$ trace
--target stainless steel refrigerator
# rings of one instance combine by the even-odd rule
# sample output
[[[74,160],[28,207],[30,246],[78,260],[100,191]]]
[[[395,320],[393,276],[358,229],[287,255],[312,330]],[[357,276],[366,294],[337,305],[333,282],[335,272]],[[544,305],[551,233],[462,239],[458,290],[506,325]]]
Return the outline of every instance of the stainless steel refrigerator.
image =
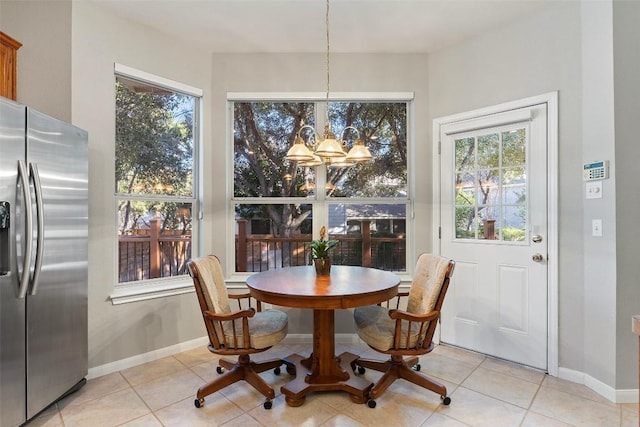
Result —
[[[0,97],[0,427],[13,426],[25,423],[62,396],[82,386],[87,372],[87,315],[88,161],[87,132],[19,104]]]

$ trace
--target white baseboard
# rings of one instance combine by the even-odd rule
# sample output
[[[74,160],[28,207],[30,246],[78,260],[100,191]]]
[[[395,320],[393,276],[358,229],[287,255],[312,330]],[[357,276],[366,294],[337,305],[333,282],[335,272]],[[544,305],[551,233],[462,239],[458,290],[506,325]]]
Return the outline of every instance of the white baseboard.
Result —
[[[626,389],[618,390],[582,372],[566,368],[560,367],[558,370],[558,376],[559,378],[587,386],[594,391],[614,403],[639,403],[639,389]]]
[[[584,376],[585,377],[583,372],[573,370],[568,368],[558,367],[558,378],[576,383],[581,384],[585,384]]]
[[[206,346],[208,342],[208,336],[199,338],[124,359],[88,369],[87,380],[91,379],[166,357],[202,346]],[[639,389],[624,389],[618,390],[582,372],[566,368],[558,367],[558,378],[585,385],[607,399],[615,403],[639,403]],[[289,334],[284,338],[283,343],[292,344],[312,344],[312,334]],[[335,334],[335,342],[339,344],[357,344],[361,342],[357,334]]]
[[[208,336],[199,338],[156,350],[116,361],[88,369],[87,380],[102,376],[156,360],[199,347],[208,345]],[[283,341],[283,343],[292,344],[312,344],[312,334],[288,334]],[[358,344],[360,340],[357,334],[335,334],[335,342],[341,344]]]
[[[199,347],[208,345],[208,336],[199,338],[149,352],[116,361],[88,369],[87,380],[102,376],[156,360]]]

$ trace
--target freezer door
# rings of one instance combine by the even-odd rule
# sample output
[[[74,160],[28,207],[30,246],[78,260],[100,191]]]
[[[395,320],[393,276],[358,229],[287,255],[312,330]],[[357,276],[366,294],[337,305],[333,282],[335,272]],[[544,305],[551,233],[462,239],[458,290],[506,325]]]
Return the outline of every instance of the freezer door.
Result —
[[[16,237],[20,239],[24,234],[24,200],[18,190],[18,161],[25,161],[25,107],[0,98],[0,215],[2,219],[0,223],[0,426],[17,426],[25,421],[26,408],[25,397],[25,299],[18,299],[19,275],[17,269],[19,248],[16,247]]]
[[[37,277],[27,296],[27,418],[31,418],[54,401],[84,378],[87,373],[87,329],[88,185],[87,134],[82,130],[33,110],[27,109],[27,160],[32,178],[34,200],[41,198],[41,205],[34,211],[41,211],[42,217],[34,216],[34,246],[36,254],[32,268],[32,277]]]

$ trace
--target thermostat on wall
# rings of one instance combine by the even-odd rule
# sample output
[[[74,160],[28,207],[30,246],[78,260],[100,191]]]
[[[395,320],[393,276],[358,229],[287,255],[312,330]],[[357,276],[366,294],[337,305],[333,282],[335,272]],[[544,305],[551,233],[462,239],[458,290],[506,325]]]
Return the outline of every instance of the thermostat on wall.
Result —
[[[609,161],[598,161],[596,162],[588,163],[583,165],[583,180],[586,181],[600,180],[608,178],[609,170]]]

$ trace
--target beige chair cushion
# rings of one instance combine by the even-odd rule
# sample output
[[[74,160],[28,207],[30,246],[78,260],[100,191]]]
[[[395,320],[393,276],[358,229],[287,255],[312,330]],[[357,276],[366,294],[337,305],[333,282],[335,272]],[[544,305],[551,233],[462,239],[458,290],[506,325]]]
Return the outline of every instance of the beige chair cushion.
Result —
[[[417,261],[414,277],[409,293],[409,297],[407,305],[407,312],[415,314],[424,314],[433,310],[445,277],[449,264],[449,260],[443,257],[429,254],[422,254]]]
[[[271,347],[284,339],[288,331],[288,317],[284,312],[277,310],[270,309],[260,312],[256,312],[254,316],[248,319],[249,323],[250,347],[256,349],[263,349]],[[224,330],[226,339],[229,346],[234,346],[233,331],[231,322],[225,322]],[[242,320],[236,320],[236,328],[237,344],[238,348],[244,348],[244,341],[242,335]]]
[[[395,325],[395,321],[389,317],[387,308],[375,305],[370,306],[359,307],[354,310],[354,317],[358,334],[361,339],[370,346],[378,350],[384,351],[391,349],[393,345]],[[409,344],[409,348],[415,347],[417,343],[420,324],[413,323]],[[403,322],[401,348],[407,348],[406,342],[408,327],[408,322]]]
[[[422,254],[417,261],[416,268],[409,294],[407,306],[407,312],[414,314],[425,314],[433,310],[440,292],[449,264],[449,259],[429,254]],[[383,351],[390,350],[393,346],[395,327],[395,321],[388,316],[388,309],[377,305],[355,308],[354,317],[358,334],[363,341],[373,348]],[[408,346],[406,346],[409,322],[402,321],[401,348],[411,348],[415,347],[419,338],[420,324],[413,322]],[[425,331],[429,324],[424,324]]]
[[[228,294],[221,265],[219,259],[214,256],[207,256],[191,261],[197,265],[201,283],[204,285],[203,294],[208,310],[218,314],[231,313]],[[286,313],[276,310],[267,310],[260,312],[256,312],[254,316],[248,319],[250,340],[250,347],[256,349],[264,349],[272,346],[279,342],[288,334],[288,317]],[[236,342],[234,338],[233,322],[229,321],[223,322],[223,329],[228,349],[235,348],[244,348],[242,319],[235,319],[235,326]],[[215,322],[216,333],[219,338],[221,331],[218,322]],[[233,347],[235,342],[238,347]]]
[[[204,296],[209,310],[217,314],[222,314],[231,312],[227,290],[224,280],[224,276],[220,262],[218,258],[214,256],[206,256],[193,261],[197,266],[201,277],[201,283],[204,283],[206,289],[203,289]]]

